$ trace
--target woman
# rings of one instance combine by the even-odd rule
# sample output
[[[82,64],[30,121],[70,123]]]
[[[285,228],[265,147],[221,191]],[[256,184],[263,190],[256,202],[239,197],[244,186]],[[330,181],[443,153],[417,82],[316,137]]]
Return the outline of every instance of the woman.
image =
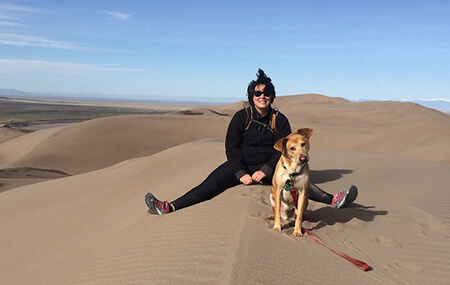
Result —
[[[150,213],[162,215],[211,199],[224,191],[241,183],[247,185],[255,183],[271,184],[272,176],[276,165],[281,154],[273,148],[275,142],[291,133],[291,128],[287,118],[277,110],[273,109],[271,106],[276,96],[274,86],[271,79],[259,68],[257,80],[249,83],[247,91],[248,101],[251,106],[238,111],[233,117],[228,128],[225,142],[227,161],[214,170],[202,183],[177,199],[171,202],[158,200],[152,193],[147,193],[145,199]],[[337,208],[345,208],[357,198],[357,188],[352,185],[346,190],[332,195],[325,192],[312,183],[309,192],[309,199],[328,204]]]

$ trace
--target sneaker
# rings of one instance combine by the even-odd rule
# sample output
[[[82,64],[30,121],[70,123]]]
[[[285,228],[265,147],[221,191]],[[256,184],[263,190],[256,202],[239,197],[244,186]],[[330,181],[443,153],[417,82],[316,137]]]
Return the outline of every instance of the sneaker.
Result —
[[[346,191],[341,191],[338,193],[333,194],[333,198],[332,202],[331,207],[338,208],[345,208],[349,206],[356,198],[358,194],[358,190],[356,186],[352,185],[348,187]]]
[[[166,201],[163,202],[159,200],[150,192],[145,195],[145,201],[149,209],[148,211],[152,214],[154,214],[161,215],[169,213],[169,203],[170,202]]]

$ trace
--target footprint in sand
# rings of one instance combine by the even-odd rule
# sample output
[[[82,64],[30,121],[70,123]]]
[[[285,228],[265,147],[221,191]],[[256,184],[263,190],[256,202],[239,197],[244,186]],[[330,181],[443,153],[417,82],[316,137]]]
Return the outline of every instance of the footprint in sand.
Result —
[[[383,245],[384,246],[386,246],[394,248],[401,248],[402,246],[400,243],[390,238],[383,236],[377,236],[373,239],[377,242]]]
[[[367,223],[357,219],[353,219],[347,223],[347,226],[355,229],[361,229],[366,227],[367,225]]]
[[[421,267],[414,264],[407,263],[403,262],[396,261],[395,260],[394,265],[397,269],[399,269],[415,274],[419,274],[423,272],[423,270]]]
[[[262,219],[266,221],[273,220],[273,213],[270,213],[266,211],[258,210],[251,214],[250,213],[250,217],[255,218]]]
[[[343,224],[339,223],[333,225],[329,228],[331,229],[335,232],[343,232],[345,230],[345,226]]]
[[[433,236],[433,234],[438,234],[439,236],[443,236],[446,238],[450,238],[450,232],[447,227],[443,224],[438,222],[430,221],[429,222],[425,222],[420,224],[424,230],[422,230],[422,234],[427,237]]]
[[[434,230],[440,230],[445,229],[445,226],[440,223],[431,221],[427,221],[429,222],[425,222],[421,223],[421,226],[427,229]]]

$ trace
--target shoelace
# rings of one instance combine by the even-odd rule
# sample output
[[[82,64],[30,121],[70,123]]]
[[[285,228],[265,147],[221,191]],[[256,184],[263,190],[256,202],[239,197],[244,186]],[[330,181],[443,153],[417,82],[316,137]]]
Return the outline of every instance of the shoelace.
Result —
[[[169,212],[169,208],[167,201],[163,202],[158,200],[158,199],[155,198],[155,203],[157,208],[158,206],[158,209],[162,210],[166,213]]]
[[[334,195],[332,205],[334,205],[342,201],[342,200],[346,195],[346,193],[345,192],[341,190],[342,191],[340,191]]]
[[[165,202],[163,202],[155,198],[155,203],[158,209],[159,208],[161,210],[162,210],[166,211]]]

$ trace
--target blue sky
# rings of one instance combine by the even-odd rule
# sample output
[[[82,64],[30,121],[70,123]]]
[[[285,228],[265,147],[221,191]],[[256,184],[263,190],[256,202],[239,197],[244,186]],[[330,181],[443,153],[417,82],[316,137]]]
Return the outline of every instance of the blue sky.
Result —
[[[405,1],[385,0],[323,1],[319,0],[299,1],[173,1],[169,0],[153,1],[79,0],[42,1],[38,0],[0,1],[0,89],[16,89],[25,91],[78,94],[101,94],[111,97],[140,98],[156,98],[169,97],[184,100],[191,98],[220,99],[232,101],[244,99],[247,85],[254,78],[258,68],[262,68],[273,79],[278,95],[318,93],[334,97],[384,99],[412,99],[450,98],[450,1]]]

